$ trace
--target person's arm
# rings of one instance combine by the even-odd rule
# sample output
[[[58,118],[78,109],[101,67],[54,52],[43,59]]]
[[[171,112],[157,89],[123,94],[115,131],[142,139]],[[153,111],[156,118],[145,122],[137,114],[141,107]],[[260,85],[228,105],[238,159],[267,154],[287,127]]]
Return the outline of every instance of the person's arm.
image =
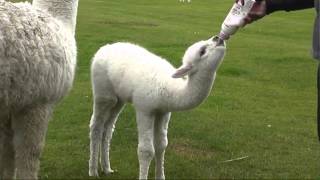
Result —
[[[249,24],[259,19],[264,17],[266,15],[274,12],[283,10],[286,11],[290,11],[304,9],[310,8],[314,7],[314,0],[261,0],[256,2],[246,18],[245,19],[245,24]]]
[[[283,10],[288,11],[304,9],[310,8],[314,7],[314,0],[266,0],[266,14],[269,14],[275,11]]]

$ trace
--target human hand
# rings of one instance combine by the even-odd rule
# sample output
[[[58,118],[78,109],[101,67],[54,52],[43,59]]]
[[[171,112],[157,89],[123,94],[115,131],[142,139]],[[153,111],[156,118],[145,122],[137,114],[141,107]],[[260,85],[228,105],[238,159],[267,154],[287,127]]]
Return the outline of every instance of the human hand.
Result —
[[[266,14],[266,1],[264,0],[260,1],[255,2],[252,8],[247,16],[244,21],[244,26],[253,22],[259,19],[264,17]],[[242,1],[244,0],[240,0]]]

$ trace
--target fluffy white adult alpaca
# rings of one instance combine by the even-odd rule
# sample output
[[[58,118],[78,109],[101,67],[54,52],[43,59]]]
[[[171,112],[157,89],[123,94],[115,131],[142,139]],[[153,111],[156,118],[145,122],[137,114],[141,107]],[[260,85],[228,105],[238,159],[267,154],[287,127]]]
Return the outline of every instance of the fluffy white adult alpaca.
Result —
[[[168,142],[167,137],[167,130],[171,112],[190,109],[199,105],[208,95],[212,87],[218,66],[222,60],[225,53],[225,47],[224,42],[217,43],[217,38],[204,41],[197,42],[187,49],[183,58],[183,64],[180,68],[176,69],[169,63],[165,60],[157,56],[138,46],[127,43],[117,43],[102,47],[95,55],[93,59],[91,71],[94,99],[93,113],[90,124],[90,149],[89,172],[89,176],[98,176],[98,157],[100,152],[101,156],[100,158],[102,170],[107,174],[114,171],[110,168],[109,155],[109,148],[115,123],[120,112],[126,102],[131,102],[135,106],[137,119],[139,138],[138,153],[140,168],[139,179],[147,179],[150,162],[155,154],[156,172],[156,179],[164,179],[164,153]]]
[[[36,179],[40,163],[39,158],[43,149],[48,122],[54,106],[62,97],[66,95],[72,85],[76,62],[76,54],[75,31],[78,0],[34,0],[32,5],[28,3],[13,3],[2,1],[0,3],[0,110],[0,179]]]

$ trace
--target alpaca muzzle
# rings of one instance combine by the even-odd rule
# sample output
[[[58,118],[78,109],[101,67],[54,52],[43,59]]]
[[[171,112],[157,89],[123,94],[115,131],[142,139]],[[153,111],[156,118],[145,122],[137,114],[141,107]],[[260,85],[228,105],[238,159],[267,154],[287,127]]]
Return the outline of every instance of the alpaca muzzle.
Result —
[[[216,48],[218,46],[223,46],[224,48],[225,44],[225,41],[219,37],[217,36],[216,36],[212,38],[212,40],[215,44]]]

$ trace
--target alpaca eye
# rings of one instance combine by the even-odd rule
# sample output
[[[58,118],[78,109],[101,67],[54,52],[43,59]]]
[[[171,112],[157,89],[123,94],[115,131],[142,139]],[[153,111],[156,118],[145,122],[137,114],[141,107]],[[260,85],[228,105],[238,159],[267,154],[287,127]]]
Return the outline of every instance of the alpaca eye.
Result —
[[[201,48],[200,53],[200,57],[202,57],[206,52],[206,47],[202,47],[204,48]]]

